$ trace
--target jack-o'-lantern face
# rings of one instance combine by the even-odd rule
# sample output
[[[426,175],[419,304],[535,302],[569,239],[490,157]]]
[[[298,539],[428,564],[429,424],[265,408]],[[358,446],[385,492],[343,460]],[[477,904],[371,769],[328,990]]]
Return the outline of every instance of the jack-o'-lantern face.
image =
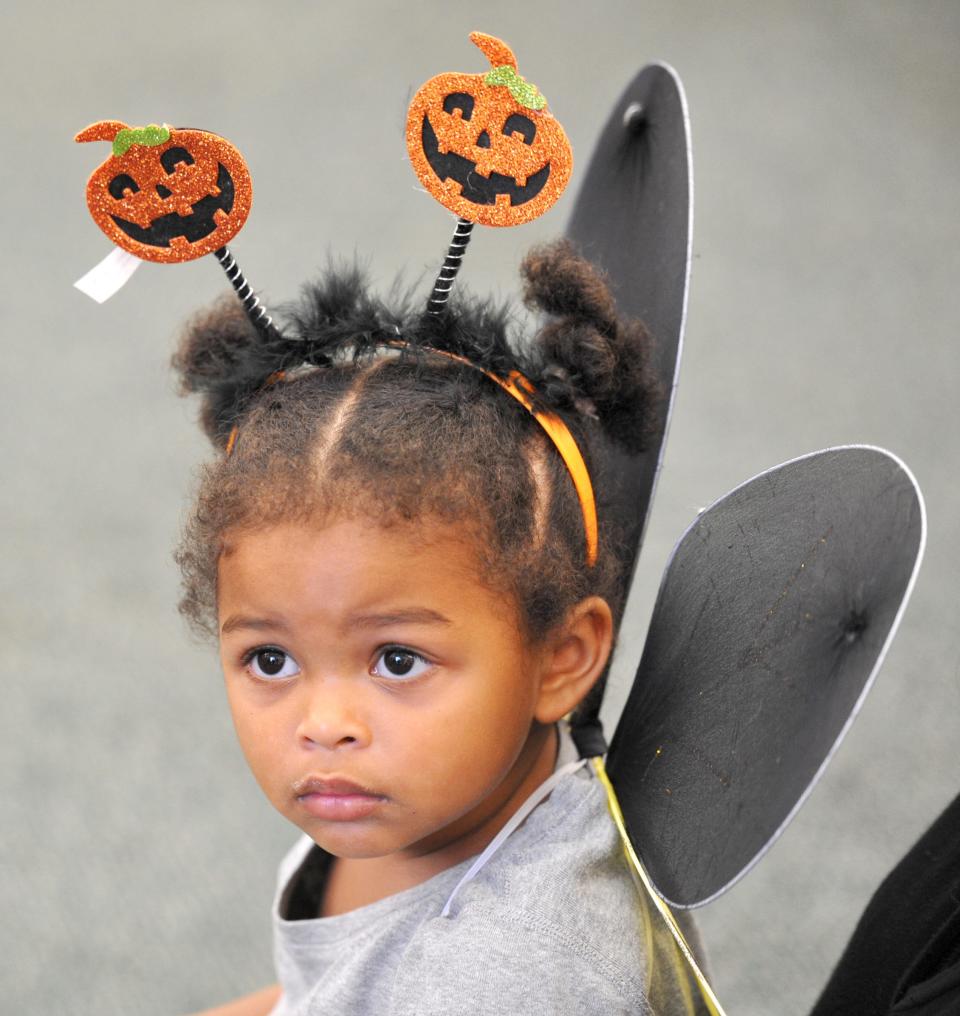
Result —
[[[113,154],[91,174],[87,187],[87,203],[94,220],[115,244],[142,259],[160,262],[181,262],[200,257],[225,245],[239,231],[248,216],[252,199],[250,174],[240,153],[227,140],[205,131],[154,126],[132,129],[117,121],[102,121],[90,126],[75,137],[78,142],[101,140],[113,142]]]
[[[408,112],[406,138],[412,164],[423,186],[443,205],[466,220],[492,226],[507,226],[526,222],[545,212],[557,199],[569,180],[572,167],[572,149],[560,123],[547,111],[545,98],[518,74],[516,61],[508,46],[499,40],[475,31],[470,37],[489,59],[493,69],[485,74],[445,73],[430,79],[415,95]]]

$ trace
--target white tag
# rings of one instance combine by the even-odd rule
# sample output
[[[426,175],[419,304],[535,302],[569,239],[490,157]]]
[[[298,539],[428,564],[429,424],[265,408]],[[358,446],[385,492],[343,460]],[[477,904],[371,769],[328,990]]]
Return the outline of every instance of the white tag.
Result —
[[[143,261],[139,258],[116,246],[112,252],[82,277],[74,283],[74,286],[97,302],[103,303],[117,292],[129,279]]]

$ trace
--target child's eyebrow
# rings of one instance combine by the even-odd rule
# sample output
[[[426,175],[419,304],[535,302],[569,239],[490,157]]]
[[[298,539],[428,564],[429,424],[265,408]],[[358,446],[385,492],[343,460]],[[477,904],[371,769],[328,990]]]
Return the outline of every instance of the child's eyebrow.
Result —
[[[449,625],[453,623],[450,619],[438,612],[428,608],[411,608],[411,609],[371,614],[353,614],[348,617],[345,626],[352,628],[376,628],[402,624],[436,624]],[[222,625],[220,631],[221,637],[239,629],[258,631],[269,630],[288,632],[290,627],[281,619],[252,617],[238,614],[229,617]]]
[[[450,619],[436,611],[428,608],[413,608],[411,609],[372,614],[356,614],[349,617],[347,623],[351,627],[369,628],[386,627],[392,625],[408,623],[433,624],[449,625],[453,623]]]
[[[289,626],[280,619],[259,618],[240,615],[231,615],[223,624],[221,628],[221,635],[225,635],[241,628],[258,631],[267,630],[277,630],[283,632],[289,631]]]

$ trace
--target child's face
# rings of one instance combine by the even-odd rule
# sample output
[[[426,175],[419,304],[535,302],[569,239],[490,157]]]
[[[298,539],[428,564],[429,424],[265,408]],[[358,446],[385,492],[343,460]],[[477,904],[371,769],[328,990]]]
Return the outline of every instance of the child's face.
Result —
[[[344,857],[372,857],[405,852],[414,857],[443,849],[485,823],[498,822],[498,810],[513,809],[533,766],[542,766],[550,731],[536,719],[547,651],[529,646],[519,631],[514,604],[479,581],[472,544],[447,528],[432,542],[417,541],[406,527],[383,528],[366,519],[336,521],[322,529],[294,523],[241,534],[230,540],[219,565],[218,601],[222,661],[229,701],[240,742],[255,777],[274,806],[329,852]]]

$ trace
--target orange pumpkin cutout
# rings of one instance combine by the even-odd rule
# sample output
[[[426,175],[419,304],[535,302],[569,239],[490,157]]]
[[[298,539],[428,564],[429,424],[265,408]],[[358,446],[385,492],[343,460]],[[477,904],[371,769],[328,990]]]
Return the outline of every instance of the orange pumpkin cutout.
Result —
[[[476,31],[469,36],[490,60],[492,70],[484,74],[446,73],[432,78],[418,90],[409,108],[406,131],[407,145],[413,167],[422,184],[441,204],[464,219],[490,226],[511,226],[537,218],[553,205],[568,183],[572,168],[572,149],[561,124],[547,111],[544,97],[518,74],[516,59],[506,43]]]
[[[195,259],[223,247],[240,230],[247,218],[253,198],[250,173],[239,151],[226,140],[210,132],[153,125],[133,129],[118,121],[100,121],[77,134],[75,141],[112,141],[114,153],[92,173],[87,185],[87,204],[95,221],[114,244],[144,260],[171,263]]]

